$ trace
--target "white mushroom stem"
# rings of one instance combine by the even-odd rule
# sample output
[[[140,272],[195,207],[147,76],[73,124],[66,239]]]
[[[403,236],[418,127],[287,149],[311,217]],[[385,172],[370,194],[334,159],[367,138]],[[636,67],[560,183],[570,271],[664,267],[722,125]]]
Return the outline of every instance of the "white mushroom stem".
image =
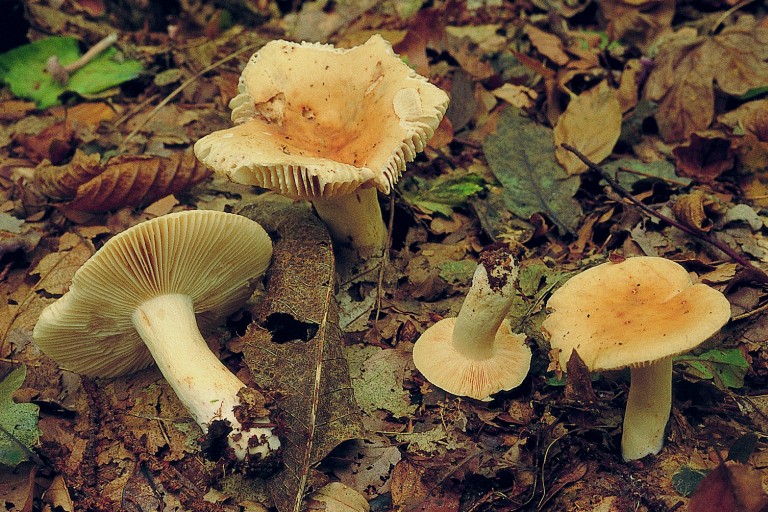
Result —
[[[622,457],[626,461],[639,459],[647,455],[659,453],[663,447],[665,430],[671,411],[672,358],[668,357],[646,366],[631,368],[631,380],[628,398],[624,417],[622,441]]]
[[[146,301],[139,306],[132,317],[134,326],[151,353],[158,367],[181,401],[205,434],[213,420],[228,420],[233,430],[228,437],[228,443],[239,460],[243,460],[246,454],[260,454],[264,457],[281,446],[278,438],[268,427],[244,429],[233,413],[233,408],[241,403],[237,393],[246,386],[223,365],[208,347],[197,326],[192,299],[185,294],[165,294]],[[258,418],[257,422],[269,422]]]
[[[328,199],[314,199],[313,204],[319,216],[328,228],[331,238],[337,243],[348,245],[354,247],[362,259],[381,257],[385,248],[387,231],[383,219],[375,187],[357,189],[354,193],[344,195]]]
[[[453,345],[459,353],[473,359],[486,359],[492,355],[495,338],[498,330],[510,310],[514,296],[514,288],[517,272],[510,257],[508,266],[498,266],[491,270],[492,274],[504,284],[496,289],[490,283],[488,273],[484,265],[480,263],[476,269],[473,278],[472,285],[456,319],[452,337]]]

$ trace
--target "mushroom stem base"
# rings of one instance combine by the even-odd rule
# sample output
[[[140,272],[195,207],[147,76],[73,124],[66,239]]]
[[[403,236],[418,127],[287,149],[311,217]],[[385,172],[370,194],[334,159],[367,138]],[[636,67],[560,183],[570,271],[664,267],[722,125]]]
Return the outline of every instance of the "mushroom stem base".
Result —
[[[319,216],[323,221],[328,229],[332,239],[336,244],[353,247],[361,259],[381,257],[385,249],[387,232],[378,200],[377,189],[373,187],[358,189],[353,193],[330,199],[313,199],[313,204]]]
[[[238,393],[245,386],[211,351],[198,329],[191,296],[182,294],[165,294],[146,301],[137,308],[132,319],[135,327],[151,353],[160,371],[205,434],[213,420],[227,420],[232,428],[227,440],[238,459],[243,460],[246,454],[260,454],[264,457],[279,447],[279,441],[270,428],[256,428],[244,429],[234,414],[234,407],[241,405]],[[268,418],[255,421],[267,423]]]
[[[671,411],[672,358],[665,358],[659,361],[646,366],[631,369],[631,382],[624,419],[622,439],[622,456],[625,461],[636,460],[648,455],[659,453],[662,449],[665,437],[665,430]]]

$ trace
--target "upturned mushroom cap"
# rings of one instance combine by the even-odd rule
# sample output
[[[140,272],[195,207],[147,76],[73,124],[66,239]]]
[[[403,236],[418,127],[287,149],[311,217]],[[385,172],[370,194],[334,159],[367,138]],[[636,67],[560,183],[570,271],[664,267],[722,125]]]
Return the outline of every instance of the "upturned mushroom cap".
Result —
[[[457,318],[445,318],[430,327],[422,334],[414,348],[413,354],[414,364],[430,383],[448,392],[458,396],[466,396],[485,401],[491,400],[490,395],[500,391],[513,389],[523,382],[529,371],[532,354],[525,342],[526,335],[513,333],[508,320],[504,320],[496,333],[491,354],[486,358],[473,358],[458,349],[452,339]]]
[[[610,262],[598,265],[575,275],[553,293],[547,304],[550,313],[541,327],[549,337],[552,348],[559,351],[560,367],[564,369],[574,348],[590,370],[597,371],[642,366],[689,351],[716,333],[730,318],[730,304],[722,293],[704,284],[693,284],[688,272],[680,265],[665,258],[640,256],[629,258],[619,263]]]
[[[449,96],[410,68],[396,55],[387,41],[375,34],[365,44],[349,49],[340,49],[327,44],[290,42],[279,40],[270,42],[252,56],[241,75],[238,95],[230,103],[234,127],[205,136],[195,144],[195,153],[205,165],[237,182],[272,189],[290,197],[308,199],[326,199],[351,193],[360,186],[373,186],[388,194],[409,162],[423,149],[444,115]]]
[[[242,216],[214,211],[195,210],[174,213],[144,222],[114,236],[75,273],[69,291],[43,311],[34,329],[34,340],[44,352],[68,369],[87,376],[112,377],[137,371],[152,364],[153,358],[132,323],[132,316],[137,307],[145,301],[162,294],[183,294],[191,296],[200,329],[212,327],[243,304],[251,295],[257,282],[256,278],[264,273],[271,259],[272,247],[270,238],[259,224]]]

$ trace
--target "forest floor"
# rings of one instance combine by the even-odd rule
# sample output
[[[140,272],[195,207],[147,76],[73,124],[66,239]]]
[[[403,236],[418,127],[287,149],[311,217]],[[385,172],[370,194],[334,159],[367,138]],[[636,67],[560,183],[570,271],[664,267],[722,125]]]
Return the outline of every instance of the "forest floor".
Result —
[[[0,55],[0,309],[0,503],[8,511],[216,510],[243,511],[322,509],[386,511],[768,511],[768,349],[768,295],[768,12],[762,1],[570,0],[472,0],[423,3],[417,0],[366,0],[204,3],[91,0],[1,2],[5,53],[58,36],[74,38],[35,47],[35,52]],[[273,265],[250,304],[206,340],[237,377],[262,390],[285,434],[284,467],[266,479],[200,455],[201,432],[155,367],[113,379],[91,379],[62,368],[38,349],[31,334],[42,310],[65,293],[76,270],[113,236],[145,220],[187,209],[223,210],[247,215],[263,224],[275,242]],[[362,44],[375,33],[385,37],[410,67],[450,94],[450,105],[428,146],[414,158],[390,195],[378,194],[390,241],[387,261],[362,276],[338,280],[329,235],[304,202],[279,201],[272,193],[214,176],[195,159],[191,148],[202,136],[231,126],[229,102],[237,93],[238,76],[252,54],[270,40],[317,41],[347,48]],[[713,338],[674,360],[672,412],[662,452],[626,463],[621,456],[622,419],[630,383],[629,370],[572,375],[570,381],[550,357],[549,341],[541,329],[550,295],[572,276],[596,264],[639,255],[664,257],[680,263],[694,278],[726,294],[732,318]],[[532,351],[531,371],[520,386],[483,401],[454,396],[429,383],[413,364],[412,346],[430,325],[458,314],[483,250],[502,247],[518,262],[520,279],[508,319]],[[118,40],[105,54],[58,85],[43,69],[49,51],[67,63],[113,32]],[[598,166],[589,167],[561,146],[572,145]],[[334,481],[345,485],[326,487],[337,502],[314,493]]]

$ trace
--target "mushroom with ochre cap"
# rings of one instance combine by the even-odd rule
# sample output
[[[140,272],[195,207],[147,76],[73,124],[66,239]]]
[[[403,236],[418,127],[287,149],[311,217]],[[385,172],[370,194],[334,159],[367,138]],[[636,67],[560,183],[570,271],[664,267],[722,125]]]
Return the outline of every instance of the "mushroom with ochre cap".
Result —
[[[730,318],[730,304],[722,293],[702,283],[694,284],[684,267],[666,258],[640,256],[628,258],[619,263],[607,262],[588,269],[571,278],[551,296],[547,303],[549,314],[541,326],[558,356],[560,368],[564,369],[574,349],[591,371],[615,370],[630,367],[631,381],[624,418],[622,440],[622,455],[625,460],[635,460],[660,451],[663,446],[665,429],[671,410],[672,357],[691,350],[715,334]]]
[[[442,319],[425,331],[413,347],[413,363],[429,382],[457,396],[467,396],[478,400],[489,401],[494,393],[515,388],[522,383],[529,371],[532,354],[530,349],[525,343],[526,335],[513,333],[507,316],[513,302],[518,271],[511,256],[504,249],[484,252],[474,273],[471,287],[457,317]]]
[[[209,134],[195,143],[195,153],[204,165],[236,182],[275,190],[288,197],[310,200],[337,244],[352,245],[362,259],[382,255],[386,239],[386,231],[377,197],[377,189],[388,194],[409,162],[424,148],[446,111],[449,96],[410,68],[395,54],[390,44],[377,34],[364,44],[348,49],[336,48],[329,44],[297,43],[279,40],[269,42],[251,57],[240,77],[237,96],[230,102],[234,127]]]
[[[269,419],[248,417],[253,395],[241,401],[249,390],[210,350],[199,330],[212,328],[247,301],[271,260],[272,244],[268,235],[258,223],[241,216],[222,212],[197,210],[174,213],[144,222],[114,236],[75,273],[69,291],[42,312],[33,332],[35,342],[48,355],[68,370],[92,377],[113,377],[132,373],[155,363],[198,425],[206,433],[214,420],[227,420],[231,429],[226,441],[240,461],[248,457],[254,462],[272,455],[281,444],[267,424]]]

